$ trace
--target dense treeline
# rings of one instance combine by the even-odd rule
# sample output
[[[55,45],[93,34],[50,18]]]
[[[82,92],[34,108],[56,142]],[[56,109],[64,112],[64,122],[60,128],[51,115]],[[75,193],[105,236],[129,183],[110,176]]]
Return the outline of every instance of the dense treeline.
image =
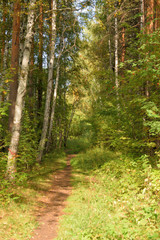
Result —
[[[159,225],[160,221],[159,207],[160,187],[160,110],[159,106],[160,82],[160,55],[159,51],[160,39],[160,0],[154,0],[83,0],[10,0],[1,0],[0,5],[0,106],[0,198],[2,204],[0,211],[0,226],[2,230],[1,237],[5,239],[28,239],[29,235],[36,226],[32,210],[38,209],[37,196],[48,189],[53,177],[49,180],[49,173],[65,167],[66,161],[66,153],[79,153],[71,161],[74,185],[69,207],[69,214],[65,214],[58,239],[149,239],[160,239]]]
[[[0,166],[2,170],[1,178],[15,179],[18,172],[30,168],[36,163],[40,163],[44,154],[51,149],[66,147],[69,135],[74,137],[85,134],[93,145],[108,147],[113,150],[120,150],[148,160],[152,167],[158,168],[159,160],[160,135],[159,112],[159,43],[159,11],[160,5],[158,0],[110,1],[60,1],[24,1],[18,0],[14,1],[1,1],[0,5],[1,23],[0,60],[1,64],[0,99],[0,134],[1,158]]]
[[[76,94],[73,87],[75,83],[79,79],[75,79],[72,73],[75,69],[75,60],[77,57],[79,42],[79,36],[80,29],[76,12],[81,11],[82,6],[81,3],[77,4],[72,1],[34,1],[36,0],[26,1],[17,0],[15,1],[1,1],[0,5],[1,23],[1,40],[0,45],[1,53],[0,57],[1,65],[0,96],[0,106],[1,138],[0,142],[1,148],[1,166],[9,179],[15,179],[17,167],[22,169],[31,167],[37,162],[41,162],[44,151],[49,151],[50,148],[60,148],[65,145],[69,134],[69,130],[73,115],[75,104],[78,100],[78,91]],[[6,164],[6,155],[8,151],[7,167]]]
[[[138,156],[143,156],[148,158],[153,167],[157,167],[159,160],[159,136],[160,132],[159,111],[159,44],[160,37],[159,32],[159,1],[96,1],[95,20],[88,23],[83,44],[84,47],[80,54],[80,58],[83,65],[82,73],[84,81],[85,102],[88,98],[88,111],[85,110],[93,131],[92,141],[96,144],[103,146],[110,146],[111,149],[117,149],[132,153]]]

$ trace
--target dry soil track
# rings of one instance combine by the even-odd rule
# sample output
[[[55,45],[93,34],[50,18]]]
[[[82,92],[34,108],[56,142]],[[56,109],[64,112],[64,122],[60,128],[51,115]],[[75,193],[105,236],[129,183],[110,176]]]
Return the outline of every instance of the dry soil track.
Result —
[[[74,157],[76,155],[68,155],[67,160],[67,165],[64,170],[57,171],[53,178],[53,184],[51,189],[47,191],[43,197],[42,201],[44,205],[43,206],[39,211],[37,215],[39,226],[33,233],[31,240],[52,240],[57,237],[57,233],[60,215],[61,216],[64,214],[63,211],[66,206],[66,201],[71,192],[72,187],[71,186],[71,172],[70,159]]]

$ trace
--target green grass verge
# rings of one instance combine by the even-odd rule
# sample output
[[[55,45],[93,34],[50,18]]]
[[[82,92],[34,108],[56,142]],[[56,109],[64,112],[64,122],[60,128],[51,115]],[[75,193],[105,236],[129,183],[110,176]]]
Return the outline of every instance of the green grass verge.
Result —
[[[29,240],[32,232],[38,225],[34,215],[35,215],[35,210],[41,205],[36,199],[40,198],[43,191],[47,191],[52,184],[53,178],[53,174],[56,170],[63,169],[66,164],[66,156],[63,151],[58,153],[51,153],[46,155],[42,165],[36,165],[32,171],[27,173],[21,173],[21,177],[19,175],[17,181],[14,186],[8,183],[1,182],[1,186],[0,191],[1,195],[0,196],[0,239],[7,240]]]
[[[160,171],[152,170],[148,164],[146,158],[135,161],[130,157],[124,157],[119,153],[115,154],[109,151],[95,148],[77,156],[76,158],[72,159],[73,171],[73,191],[68,200],[69,202],[66,210],[66,214],[62,217],[61,221],[59,234],[56,240],[89,240],[93,239],[118,240],[160,240],[160,211],[159,207],[160,187]]]

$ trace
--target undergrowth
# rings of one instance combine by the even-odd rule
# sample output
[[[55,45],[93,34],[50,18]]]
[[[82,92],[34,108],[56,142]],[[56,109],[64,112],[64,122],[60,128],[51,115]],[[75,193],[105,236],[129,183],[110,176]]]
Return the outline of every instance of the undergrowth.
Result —
[[[159,208],[160,186],[160,175],[159,170],[153,170],[149,164],[148,158],[145,155],[136,160],[131,157],[124,156],[120,153],[114,153],[105,149],[93,148],[93,149],[79,155],[75,158],[72,159],[73,173],[73,192],[69,199],[69,203],[66,212],[67,214],[62,217],[59,235],[56,239],[59,240],[89,240],[94,239],[117,240],[156,240],[160,239],[160,212]]]
[[[84,152],[88,150],[87,149],[90,147],[90,143],[88,139],[89,138],[79,137],[75,138],[75,137],[72,139],[68,139],[67,144],[67,153],[70,154],[76,154],[80,152]]]
[[[37,222],[34,216],[34,211],[40,206],[40,202],[38,202],[39,197],[40,198],[43,191],[47,191],[51,185],[53,180],[53,174],[56,170],[64,168],[65,162],[66,157],[64,152],[51,153],[45,156],[44,162],[40,165],[35,165],[32,169],[32,171],[20,172],[18,174],[16,181],[14,184],[10,184],[6,179],[2,179],[1,183],[0,192],[0,239],[7,240],[26,240],[30,239],[32,231],[37,227]]]

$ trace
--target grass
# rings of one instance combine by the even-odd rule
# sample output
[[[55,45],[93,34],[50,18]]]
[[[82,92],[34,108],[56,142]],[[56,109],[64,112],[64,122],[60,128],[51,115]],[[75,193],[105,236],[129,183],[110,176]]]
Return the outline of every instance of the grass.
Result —
[[[88,139],[83,137],[79,137],[75,138],[75,136],[73,139],[69,139],[67,142],[67,153],[70,154],[76,154],[82,152],[86,152],[89,147],[90,147],[90,143]]]
[[[68,200],[69,202],[66,210],[66,214],[61,218],[61,222],[59,234],[56,240],[89,240],[94,239],[117,240],[160,240],[160,216],[159,203],[160,191],[155,191],[160,188],[159,173],[151,169],[147,162],[143,161],[140,159],[135,161],[130,157],[123,156],[119,153],[116,154],[104,149],[95,148],[79,155],[72,160],[73,172],[73,189],[72,194]]]
[[[49,154],[45,157],[44,161],[41,166],[37,165],[34,168],[31,173],[21,173],[21,177],[14,186],[7,184],[5,188],[0,190],[1,196],[0,201],[1,199],[0,212],[0,239],[7,240],[29,240],[32,232],[38,225],[34,215],[35,215],[35,211],[41,204],[37,201],[41,196],[43,191],[47,191],[52,184],[53,174],[56,170],[64,168],[66,156],[65,156],[64,152],[54,153]]]
[[[69,150],[68,153],[79,153],[76,157],[71,160],[73,171],[72,183],[73,187],[72,195],[69,197],[65,215],[61,219],[59,233],[57,240],[91,240],[95,239],[116,240],[160,240],[160,212],[159,208],[160,188],[160,175],[159,170],[153,169],[149,165],[147,157],[143,156],[136,160],[129,156],[124,156],[120,153],[114,153],[106,149],[98,148],[86,149],[90,146],[87,140],[77,139],[68,143]],[[44,164],[35,166],[31,173],[21,173],[15,186],[5,184],[5,189],[1,188],[0,225],[0,239],[7,240],[29,240],[33,229],[37,227],[37,223],[34,214],[40,205],[37,200],[41,197],[42,192],[46,191],[51,187],[54,171],[64,168],[66,156],[62,151],[61,153],[47,155]]]

